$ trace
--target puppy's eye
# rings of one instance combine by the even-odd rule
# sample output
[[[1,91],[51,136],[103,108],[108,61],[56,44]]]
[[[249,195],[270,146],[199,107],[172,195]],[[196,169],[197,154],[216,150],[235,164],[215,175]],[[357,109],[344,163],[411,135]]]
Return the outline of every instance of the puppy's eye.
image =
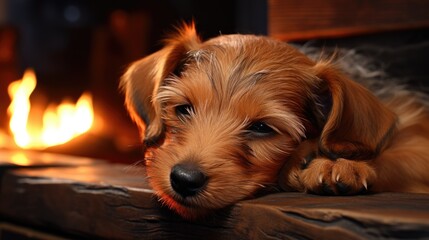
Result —
[[[275,130],[268,125],[264,122],[260,121],[258,121],[253,123],[246,129],[250,132],[249,133],[256,137],[265,137],[270,136],[275,133]]]
[[[188,104],[182,104],[184,105],[179,105],[175,107],[175,112],[177,116],[182,117],[186,117],[190,115],[193,111],[193,109],[192,105]]]

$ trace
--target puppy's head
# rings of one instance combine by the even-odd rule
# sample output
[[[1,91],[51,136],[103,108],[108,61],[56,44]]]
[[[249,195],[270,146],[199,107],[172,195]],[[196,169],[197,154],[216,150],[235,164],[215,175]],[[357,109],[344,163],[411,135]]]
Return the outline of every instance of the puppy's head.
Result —
[[[361,149],[351,149],[349,144],[345,149],[341,144],[352,139],[357,146],[369,146],[369,152],[374,142],[380,141],[382,133],[364,135],[341,133],[338,127],[357,128],[364,122],[345,121],[344,115],[354,110],[344,108],[353,105],[349,102],[341,104],[348,94],[355,94],[351,89],[356,88],[368,95],[362,88],[353,84],[326,65],[315,63],[289,45],[264,37],[237,35],[220,36],[202,43],[192,25],[183,28],[167,42],[163,49],[131,65],[123,77],[122,84],[126,97],[126,104],[133,118],[141,129],[144,141],[148,147],[146,162],[149,182],[162,201],[183,216],[190,218],[197,217],[211,210],[225,207],[239,200],[247,198],[265,186],[276,184],[279,170],[303,138],[321,136],[321,148],[328,153],[353,153]]]

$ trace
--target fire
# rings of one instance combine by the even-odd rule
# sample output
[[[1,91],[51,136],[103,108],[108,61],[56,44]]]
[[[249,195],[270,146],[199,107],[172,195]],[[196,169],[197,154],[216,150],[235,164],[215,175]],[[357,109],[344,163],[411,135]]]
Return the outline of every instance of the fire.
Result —
[[[8,88],[8,92],[11,99],[11,103],[8,109],[8,113],[10,117],[10,122],[9,126],[16,144],[21,148],[43,149],[48,147],[65,143],[76,137],[88,131],[92,126],[94,120],[94,116],[92,102],[92,96],[88,93],[83,93],[75,104],[70,102],[64,101],[58,106],[52,105],[47,108],[43,115],[43,124],[41,129],[35,129],[29,120],[29,114],[31,109],[30,96],[34,90],[37,82],[35,74],[33,70],[30,69],[25,71],[23,78],[11,83]]]

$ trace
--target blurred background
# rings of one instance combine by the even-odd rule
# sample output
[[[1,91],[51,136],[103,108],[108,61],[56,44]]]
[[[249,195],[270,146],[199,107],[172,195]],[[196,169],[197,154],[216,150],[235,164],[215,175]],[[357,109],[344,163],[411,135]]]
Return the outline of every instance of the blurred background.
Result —
[[[401,0],[350,1],[347,5],[337,0],[318,1],[306,0],[223,0],[211,1],[189,0],[160,0],[154,1],[126,0],[0,0],[0,149],[18,148],[13,142],[9,126],[10,116],[6,113],[11,100],[8,93],[8,86],[14,81],[21,78],[26,69],[33,68],[37,77],[37,85],[30,98],[34,109],[44,109],[52,103],[59,103],[65,99],[75,103],[83,92],[91,93],[95,118],[92,129],[67,143],[49,147],[42,150],[105,159],[117,162],[132,162],[141,158],[141,145],[137,128],[130,120],[123,106],[123,97],[118,90],[119,78],[130,63],[162,47],[161,40],[183,21],[195,21],[200,35],[205,39],[221,34],[244,33],[268,35],[283,40],[301,44],[355,48],[381,60],[389,73],[399,78],[404,78],[417,88],[422,89],[428,84],[429,22],[429,1]],[[30,117],[41,118],[41,112],[31,109]]]

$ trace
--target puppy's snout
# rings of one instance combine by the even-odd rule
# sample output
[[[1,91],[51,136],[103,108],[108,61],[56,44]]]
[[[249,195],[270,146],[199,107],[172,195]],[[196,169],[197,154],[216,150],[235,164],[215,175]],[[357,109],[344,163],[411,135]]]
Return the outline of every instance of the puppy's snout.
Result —
[[[173,189],[179,194],[183,197],[193,196],[203,189],[206,184],[207,180],[207,176],[194,164],[190,163],[181,163],[174,166],[171,171],[170,176],[170,182]]]

